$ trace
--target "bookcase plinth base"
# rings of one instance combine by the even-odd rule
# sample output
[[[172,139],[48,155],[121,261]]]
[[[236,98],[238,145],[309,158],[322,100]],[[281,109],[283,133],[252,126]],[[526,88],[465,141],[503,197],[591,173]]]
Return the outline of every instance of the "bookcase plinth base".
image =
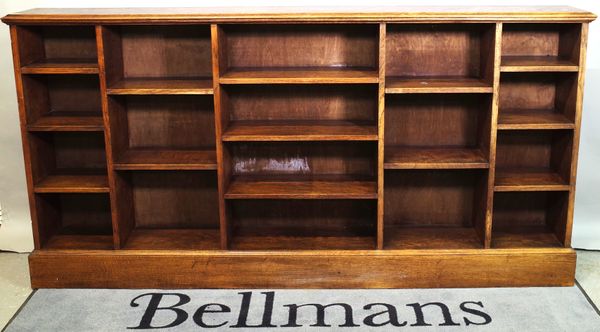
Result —
[[[94,251],[36,250],[29,257],[32,287],[37,288],[291,288],[384,288],[483,287],[570,286],[574,284],[576,252],[569,248],[544,249],[426,250],[346,251],[278,251],[262,252],[210,251],[144,251],[140,250]]]

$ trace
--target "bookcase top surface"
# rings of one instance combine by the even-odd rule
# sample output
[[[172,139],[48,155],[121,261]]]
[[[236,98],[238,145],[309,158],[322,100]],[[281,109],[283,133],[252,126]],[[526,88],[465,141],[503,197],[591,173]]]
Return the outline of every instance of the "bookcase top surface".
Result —
[[[256,22],[375,22],[379,21],[396,22],[511,21],[551,21],[588,22],[596,19],[596,14],[569,6],[378,6],[374,7],[229,7],[173,8],[41,8],[10,14],[2,18],[3,22],[9,24],[129,24],[159,23]]]

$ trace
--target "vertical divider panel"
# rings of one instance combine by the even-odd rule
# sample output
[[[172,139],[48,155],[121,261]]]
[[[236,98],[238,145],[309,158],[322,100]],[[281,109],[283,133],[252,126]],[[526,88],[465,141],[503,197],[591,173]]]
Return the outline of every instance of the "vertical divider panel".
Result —
[[[22,138],[22,145],[25,163],[26,174],[26,178],[31,217],[33,226],[33,236],[35,249],[40,249],[45,242],[54,230],[44,229],[45,227],[39,221],[36,200],[34,192],[34,187],[32,175],[33,173],[31,158],[31,153],[27,127],[28,120],[26,115],[24,89],[21,73],[21,59],[26,60],[33,57],[26,52],[36,52],[22,46],[25,41],[20,38],[35,38],[32,34],[25,35],[19,34],[19,26],[11,25],[10,30],[13,58],[14,71],[19,113],[21,134]]]
[[[490,130],[489,153],[489,167],[487,185],[487,199],[485,207],[485,225],[484,248],[490,248],[492,239],[493,201],[495,172],[497,133],[497,124],[499,105],[500,72],[502,41],[502,30],[503,26],[501,22],[497,22],[495,27],[493,59],[493,76],[492,74],[493,93],[491,105],[491,123]]]
[[[230,167],[230,160],[227,150],[223,147],[222,134],[228,124],[229,118],[225,105],[227,96],[225,92],[220,89],[220,73],[225,70],[227,64],[224,32],[217,24],[211,24],[211,44],[213,79],[215,123],[216,147],[217,162],[219,207],[220,233],[221,247],[224,251],[228,249],[231,236],[231,228],[228,222],[228,212],[225,199],[225,192],[229,184],[231,174]]]
[[[385,76],[386,34],[386,23],[381,23],[379,26],[379,67],[378,106],[378,117],[377,121],[378,125],[378,139],[377,184],[377,249],[383,249],[384,245],[384,144],[385,132],[384,128],[385,110]]]
[[[107,86],[109,79],[122,75],[122,62],[120,48],[120,41],[115,33],[100,25],[96,27],[96,35],[102,110],[103,116],[106,154],[111,212],[113,231],[113,239],[115,249],[123,248],[134,226],[133,205],[129,189],[123,179],[120,179],[114,168],[114,160],[116,153],[123,144],[124,137],[117,135],[114,137],[110,134],[114,128],[116,123],[120,122],[111,115],[111,104],[107,94]],[[109,66],[105,65],[108,61]]]
[[[571,247],[571,241],[573,221],[576,181],[577,167],[580,136],[581,123],[583,104],[583,98],[585,75],[585,67],[587,49],[588,29],[589,23],[581,23],[581,33],[579,39],[579,68],[577,80],[576,105],[574,118],[575,120],[575,126],[573,134],[573,138],[570,174],[570,187],[569,197],[566,220],[566,225],[562,225],[557,222],[555,232],[560,241],[567,247]]]

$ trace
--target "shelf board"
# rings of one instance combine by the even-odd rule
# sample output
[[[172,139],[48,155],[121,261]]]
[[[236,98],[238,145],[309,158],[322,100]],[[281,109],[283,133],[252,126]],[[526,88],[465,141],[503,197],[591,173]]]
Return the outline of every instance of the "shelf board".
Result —
[[[127,78],[113,84],[107,88],[108,95],[208,95],[213,94],[213,84],[211,78]]]
[[[220,78],[220,83],[225,84],[355,84],[378,83],[378,73],[376,69],[358,68],[237,68],[228,70]]]
[[[515,191],[568,191],[571,187],[559,174],[549,169],[539,168],[524,168],[522,169],[497,169],[496,172],[494,191],[498,192]]]
[[[385,92],[389,94],[425,93],[492,93],[493,89],[492,85],[478,78],[460,77],[386,77]]]
[[[41,117],[32,123],[27,125],[27,129],[30,131],[74,131],[78,132],[83,131],[103,131],[104,129],[102,114],[94,112],[57,112],[55,111]]]
[[[96,59],[47,59],[41,61],[35,62],[21,67],[21,73],[24,74],[98,74],[99,72],[98,64]]]
[[[218,229],[134,229],[131,233],[123,249],[144,250],[220,250],[220,233]]]
[[[567,129],[574,129],[575,127],[574,123],[563,114],[550,110],[520,110],[509,109],[505,110],[499,110],[497,130],[527,130],[531,129],[538,130]]]
[[[51,175],[44,178],[34,186],[34,192],[37,193],[109,193],[109,187],[106,175],[88,174],[80,174],[78,175]]]
[[[555,248],[564,247],[553,232],[545,226],[522,226],[509,228],[503,227],[494,227],[492,235],[492,248],[536,248],[551,247]]]
[[[413,147],[399,147],[391,146],[385,148],[384,169],[482,169],[489,168],[489,163],[486,157],[480,149],[474,148],[459,148],[451,147],[435,148],[425,147],[421,148]]]
[[[215,150],[163,150],[159,149],[155,150],[145,149],[132,149],[127,151],[114,162],[114,168],[117,170],[217,170],[216,154]]]
[[[554,56],[502,56],[500,70],[503,72],[578,72],[579,68],[578,65],[569,60]]]
[[[385,249],[482,249],[483,245],[476,233],[474,228],[464,227],[452,227],[430,226],[410,227],[390,226],[386,226],[384,230],[385,245]]]
[[[377,127],[374,123],[363,122],[341,121],[236,121],[231,123],[222,136],[223,141],[376,141],[378,138]]]
[[[290,176],[285,178],[276,176],[270,177],[239,176],[232,180],[225,194],[226,199],[377,199],[377,185],[376,181],[369,181],[358,179],[354,179],[350,177],[330,176],[307,177],[299,176],[294,177]]]
[[[43,246],[43,250],[113,250],[114,248],[112,235],[90,235],[58,234],[51,237]]]
[[[230,246],[232,250],[367,250],[375,248],[375,238],[368,236],[287,236],[283,235],[267,236],[259,236],[233,235]]]

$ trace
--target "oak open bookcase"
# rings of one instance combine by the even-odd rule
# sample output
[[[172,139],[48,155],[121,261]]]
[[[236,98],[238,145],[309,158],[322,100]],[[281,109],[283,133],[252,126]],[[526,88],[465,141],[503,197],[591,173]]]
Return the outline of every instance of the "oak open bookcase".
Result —
[[[574,284],[575,255],[570,246],[588,25],[596,16],[570,7],[391,8],[322,8],[87,9],[39,9],[8,15],[2,20],[10,25],[18,99],[36,250],[29,256],[33,287],[175,288],[180,287],[320,287],[343,288],[533,286]]]

